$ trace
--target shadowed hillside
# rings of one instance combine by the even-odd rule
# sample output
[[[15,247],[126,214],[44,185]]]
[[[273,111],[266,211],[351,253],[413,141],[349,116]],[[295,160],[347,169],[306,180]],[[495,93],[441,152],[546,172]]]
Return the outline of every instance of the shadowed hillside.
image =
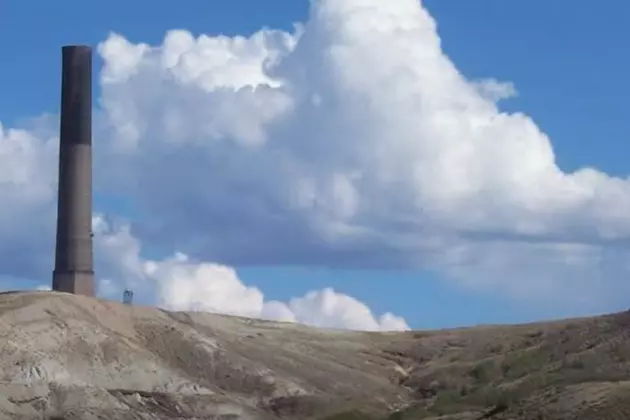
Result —
[[[601,317],[517,326],[482,327],[440,331],[397,333],[373,333],[320,330],[303,326],[200,313],[171,313],[148,307],[129,306],[78,296],[46,292],[0,294],[0,366],[0,418],[15,419],[55,418],[74,419],[360,419],[630,419],[630,312]]]

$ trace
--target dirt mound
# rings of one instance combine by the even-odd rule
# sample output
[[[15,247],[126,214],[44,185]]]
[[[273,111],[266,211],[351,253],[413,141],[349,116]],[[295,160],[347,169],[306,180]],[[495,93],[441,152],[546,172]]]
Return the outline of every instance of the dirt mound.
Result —
[[[440,331],[399,333],[372,333],[323,330],[297,325],[199,313],[171,313],[153,308],[123,305],[80,296],[49,292],[0,293],[0,418],[127,419],[377,419],[576,418],[630,418],[627,399],[621,397],[630,391],[630,313],[602,317],[518,326],[502,326]]]

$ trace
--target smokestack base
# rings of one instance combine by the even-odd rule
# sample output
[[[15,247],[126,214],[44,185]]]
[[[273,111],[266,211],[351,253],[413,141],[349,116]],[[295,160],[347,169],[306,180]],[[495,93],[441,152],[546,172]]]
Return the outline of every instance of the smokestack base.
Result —
[[[53,271],[53,285],[52,289],[56,291],[74,294],[89,296],[91,297],[95,295],[94,284],[94,271],[72,272],[63,272]]]

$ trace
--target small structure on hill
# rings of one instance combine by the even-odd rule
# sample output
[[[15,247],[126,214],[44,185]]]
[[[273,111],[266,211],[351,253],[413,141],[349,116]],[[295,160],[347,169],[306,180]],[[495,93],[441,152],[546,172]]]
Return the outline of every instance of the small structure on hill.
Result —
[[[133,291],[126,289],[123,293],[123,304],[130,305],[132,305],[133,301]]]

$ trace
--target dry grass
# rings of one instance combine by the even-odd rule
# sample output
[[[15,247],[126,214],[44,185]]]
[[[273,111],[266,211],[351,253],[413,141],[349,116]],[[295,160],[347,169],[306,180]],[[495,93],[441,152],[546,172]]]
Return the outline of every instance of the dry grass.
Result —
[[[308,419],[347,420],[462,419],[630,419],[630,333],[630,312],[600,317],[528,325],[385,334],[327,331],[293,325],[206,314],[170,313],[151,308],[132,307],[76,296],[51,293],[0,294],[0,418],[59,416],[67,419],[136,418],[142,413],[151,413],[155,418]]]
[[[473,328],[464,330],[412,334],[409,339],[396,339],[388,346],[398,352],[399,362],[414,370],[402,384],[414,390],[415,403],[394,417],[399,419],[414,418],[473,419],[477,418],[526,419],[630,418],[630,403],[620,396],[629,391],[630,382],[630,312],[602,317],[518,326]]]

